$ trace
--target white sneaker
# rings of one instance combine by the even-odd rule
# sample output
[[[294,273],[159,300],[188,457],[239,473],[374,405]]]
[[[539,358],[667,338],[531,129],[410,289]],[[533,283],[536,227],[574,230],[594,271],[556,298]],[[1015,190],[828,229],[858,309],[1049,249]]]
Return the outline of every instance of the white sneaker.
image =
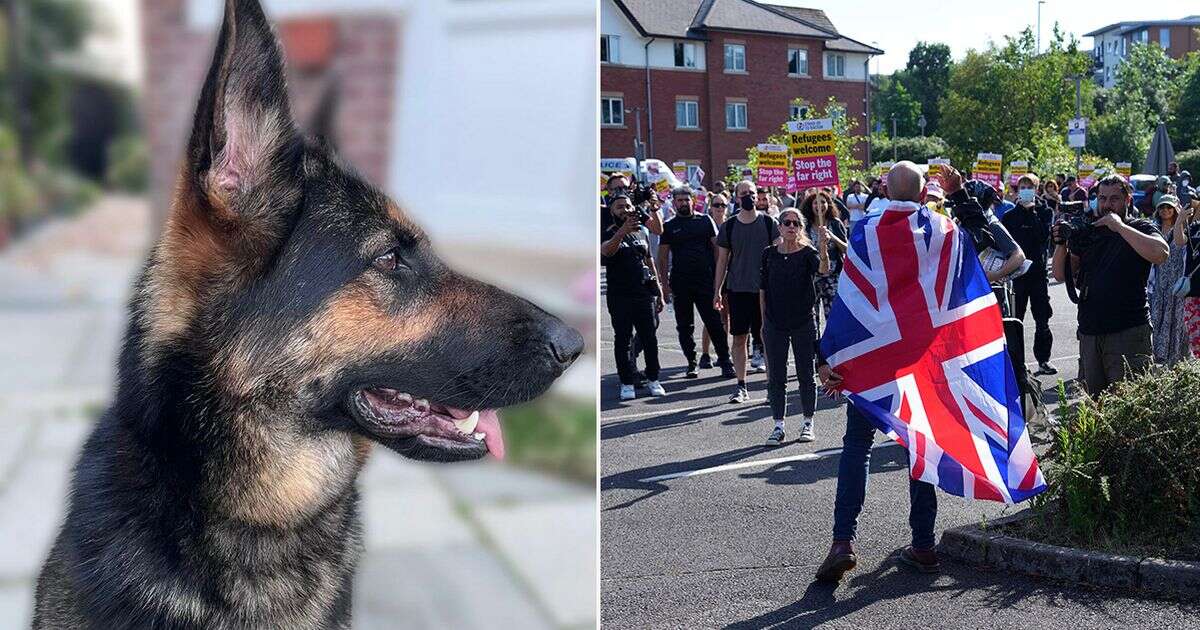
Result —
[[[628,385],[622,384],[620,387],[620,400],[632,400],[636,398],[635,389],[633,385]]]
[[[798,441],[801,442],[809,442],[814,441],[815,437],[814,432],[814,422],[812,418],[805,418],[803,423],[801,432]]]
[[[750,360],[750,366],[753,371],[758,372],[766,372],[765,361],[761,352],[755,349]]]
[[[662,385],[656,380],[647,382],[647,390],[651,396],[665,396],[666,392]]]

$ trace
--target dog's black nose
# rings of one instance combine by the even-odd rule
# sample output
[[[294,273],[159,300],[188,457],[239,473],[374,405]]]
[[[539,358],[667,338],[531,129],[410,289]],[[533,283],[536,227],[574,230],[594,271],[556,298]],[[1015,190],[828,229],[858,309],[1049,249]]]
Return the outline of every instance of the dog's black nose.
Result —
[[[584,339],[578,331],[560,322],[553,322],[550,327],[548,335],[548,342],[554,358],[560,365],[564,369],[575,361],[583,351],[584,345]]]

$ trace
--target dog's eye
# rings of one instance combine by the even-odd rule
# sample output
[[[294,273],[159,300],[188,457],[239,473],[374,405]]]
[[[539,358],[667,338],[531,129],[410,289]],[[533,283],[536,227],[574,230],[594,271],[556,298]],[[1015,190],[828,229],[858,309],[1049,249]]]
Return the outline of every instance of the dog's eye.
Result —
[[[398,253],[396,249],[393,249],[375,258],[372,263],[375,268],[386,273],[393,273],[402,269],[408,269],[408,267]]]

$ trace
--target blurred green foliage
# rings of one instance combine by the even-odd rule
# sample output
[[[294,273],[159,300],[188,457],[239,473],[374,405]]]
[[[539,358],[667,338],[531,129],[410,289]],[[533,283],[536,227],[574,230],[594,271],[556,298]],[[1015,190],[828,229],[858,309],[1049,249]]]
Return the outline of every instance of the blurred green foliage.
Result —
[[[507,457],[513,463],[536,468],[591,485],[595,483],[597,458],[597,419],[594,401],[582,401],[549,396],[502,412],[504,434]]]

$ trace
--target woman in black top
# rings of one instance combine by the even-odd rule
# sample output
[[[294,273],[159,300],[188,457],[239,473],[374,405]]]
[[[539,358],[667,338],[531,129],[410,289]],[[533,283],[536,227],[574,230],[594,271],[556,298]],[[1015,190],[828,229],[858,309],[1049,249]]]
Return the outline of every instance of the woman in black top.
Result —
[[[808,442],[814,439],[813,422],[816,400],[814,355],[817,336],[815,318],[816,292],[814,283],[819,274],[828,273],[830,267],[827,232],[819,232],[818,247],[813,246],[805,231],[803,218],[796,209],[786,208],[780,214],[781,242],[764,249],[761,267],[760,305],[763,316],[763,332],[768,374],[768,397],[776,425],[767,441],[767,445],[778,445],[784,440],[784,420],[786,409],[787,356],[790,344],[796,364],[804,421],[799,441]]]
[[[830,266],[827,272],[822,272],[816,279],[815,284],[817,300],[821,308],[818,313],[820,320],[818,330],[826,324],[836,293],[838,280],[842,267],[842,257],[847,248],[847,231],[840,212],[830,194],[822,190],[806,198],[801,207],[801,213],[805,223],[808,240],[814,243],[819,240],[819,234],[823,232],[831,244],[830,253]]]

